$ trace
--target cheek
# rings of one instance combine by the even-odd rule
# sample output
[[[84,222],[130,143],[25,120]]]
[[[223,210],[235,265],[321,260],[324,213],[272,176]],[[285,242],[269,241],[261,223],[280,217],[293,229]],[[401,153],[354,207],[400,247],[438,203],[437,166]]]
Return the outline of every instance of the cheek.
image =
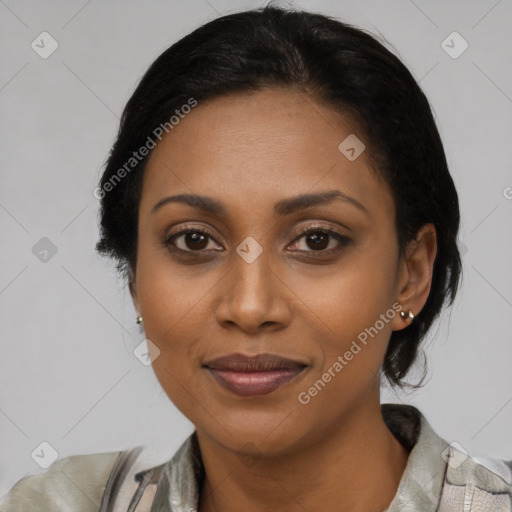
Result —
[[[340,333],[343,337],[356,335],[363,328],[374,324],[381,314],[391,307],[395,296],[395,265],[394,255],[375,250],[366,252],[359,250],[350,257],[336,265],[331,267],[322,275],[318,274],[314,277],[296,272],[294,289],[305,290],[302,294],[304,301],[323,320],[333,333]]]
[[[205,319],[204,303],[209,293],[213,291],[217,282],[222,278],[222,273],[215,271],[210,271],[200,265],[186,265],[173,260],[169,252],[163,247],[156,247],[157,243],[148,234],[140,239],[137,267],[137,288],[146,334],[150,334],[160,343],[179,340],[184,329],[191,320],[197,324],[198,319]]]
[[[200,360],[199,343],[207,343],[210,337],[206,328],[208,321],[212,315],[208,302],[208,293],[212,292],[215,281],[210,282],[207,278],[200,281],[186,281],[177,271],[172,274],[160,273],[157,268],[153,268],[152,273],[145,278],[141,276],[140,299],[143,309],[144,327],[146,336],[158,346],[161,356],[156,367],[161,367],[182,374]]]
[[[194,418],[199,404],[199,409],[204,410],[206,405],[202,403],[198,376],[202,371],[200,365],[209,343],[216,338],[212,328],[215,317],[213,313],[212,299],[215,295],[217,286],[221,283],[225,272],[213,270],[207,271],[192,265],[188,266],[178,264],[165,255],[157,254],[155,250],[140,253],[137,272],[137,289],[142,312],[144,329],[147,338],[155,344],[160,352],[152,364],[154,372],[166,394],[181,412],[189,418]]]
[[[356,405],[369,392],[380,384],[380,372],[391,332],[391,320],[398,313],[392,308],[393,300],[385,278],[377,285],[378,272],[361,275],[357,273],[340,277],[337,283],[332,283],[323,289],[322,300],[317,302],[315,306],[321,321],[316,323],[323,328],[317,335],[318,346],[321,350],[316,364],[300,389],[296,399],[304,414],[308,414],[312,418],[319,417],[330,418],[334,421]]]
[[[152,363],[153,370],[163,390],[178,409],[189,419],[196,417],[197,407],[203,410],[207,404],[204,404],[201,395],[199,374],[204,371],[200,365],[204,349],[204,339],[198,319],[203,316],[203,312],[198,309],[189,311],[188,315],[181,312],[170,314],[167,307],[160,315],[155,311],[149,318],[150,326],[145,334],[158,347],[159,353]],[[203,352],[200,351],[202,345]]]
[[[332,272],[330,277],[308,281],[308,309],[316,314],[309,316],[319,329],[319,344],[322,348],[323,359],[314,377],[319,378],[323,372],[333,366],[339,356],[343,357],[343,373],[351,375],[351,382],[355,385],[359,378],[370,379],[380,370],[392,329],[392,320],[397,313],[392,306],[395,301],[395,259],[395,255],[388,249],[383,248],[379,251],[359,251],[357,257],[346,261],[346,265],[340,265],[337,272]]]

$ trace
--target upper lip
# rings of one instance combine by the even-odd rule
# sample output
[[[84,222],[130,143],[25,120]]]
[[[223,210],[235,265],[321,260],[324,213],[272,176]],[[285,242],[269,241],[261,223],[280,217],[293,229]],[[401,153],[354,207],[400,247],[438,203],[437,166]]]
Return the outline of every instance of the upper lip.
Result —
[[[211,369],[224,370],[238,372],[256,372],[271,371],[283,369],[292,369],[294,370],[301,369],[307,366],[305,363],[273,354],[264,353],[251,356],[247,356],[242,354],[232,354],[211,360],[203,364],[203,367],[207,367]]]

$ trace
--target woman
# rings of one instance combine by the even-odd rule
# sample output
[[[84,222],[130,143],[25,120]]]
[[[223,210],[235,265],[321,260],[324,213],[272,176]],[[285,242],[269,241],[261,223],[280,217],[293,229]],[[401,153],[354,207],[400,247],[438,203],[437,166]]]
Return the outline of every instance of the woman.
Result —
[[[96,249],[118,261],[118,270],[125,277],[148,340],[149,355],[159,381],[170,399],[195,426],[195,431],[167,463],[151,467],[142,447],[127,451],[69,457],[57,461],[45,474],[18,481],[1,508],[6,512],[25,510],[150,511],[314,511],[319,510],[384,511],[512,511],[512,461],[478,462],[439,437],[416,407],[380,403],[381,377],[400,387],[417,355],[421,341],[445,305],[454,302],[462,268],[456,242],[459,225],[458,199],[429,103],[406,67],[371,35],[331,18],[307,12],[267,8],[224,16],[201,27],[169,48],[152,64],[126,106],[117,138],[96,194],[101,200],[101,237]]]

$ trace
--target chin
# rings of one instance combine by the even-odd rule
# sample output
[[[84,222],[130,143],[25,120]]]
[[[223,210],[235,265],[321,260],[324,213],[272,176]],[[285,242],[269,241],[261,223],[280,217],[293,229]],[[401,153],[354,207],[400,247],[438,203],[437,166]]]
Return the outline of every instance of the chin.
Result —
[[[252,414],[247,412],[238,412],[232,413],[226,412],[218,413],[213,423],[211,418],[206,418],[202,428],[201,423],[196,423],[196,428],[228,449],[243,452],[253,450],[270,455],[277,454],[284,451],[290,446],[307,434],[307,427],[304,421],[300,422],[302,429],[297,428],[299,421],[287,412],[280,410],[272,413],[256,412]]]

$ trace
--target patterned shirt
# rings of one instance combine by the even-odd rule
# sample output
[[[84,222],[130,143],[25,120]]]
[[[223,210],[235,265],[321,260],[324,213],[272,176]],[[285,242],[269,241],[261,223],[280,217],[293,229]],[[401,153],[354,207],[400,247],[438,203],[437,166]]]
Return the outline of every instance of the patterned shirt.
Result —
[[[54,463],[45,474],[27,477],[19,481],[0,505],[0,512],[33,512],[38,511],[69,512],[197,512],[200,492],[205,474],[195,431],[185,441],[169,461],[152,467],[148,462],[148,448],[140,446],[127,451],[66,457]],[[381,404],[384,421],[395,436],[410,452],[407,464],[394,497],[386,512],[512,512],[512,462],[499,459],[477,459],[468,455],[459,445],[448,443],[438,436],[418,409],[410,405]]]

